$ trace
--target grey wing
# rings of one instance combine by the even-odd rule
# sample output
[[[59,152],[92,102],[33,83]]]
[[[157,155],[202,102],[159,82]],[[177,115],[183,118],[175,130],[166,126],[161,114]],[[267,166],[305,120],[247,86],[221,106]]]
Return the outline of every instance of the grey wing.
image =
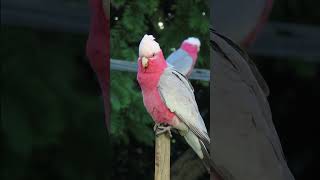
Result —
[[[231,59],[234,58],[239,58],[239,57],[246,62],[254,76],[255,79],[258,83],[260,87],[264,92],[267,97],[269,94],[269,90],[268,86],[263,77],[254,63],[245,51],[241,49],[238,45],[228,38],[216,32],[212,29],[211,28],[212,33],[211,34],[214,40],[215,41],[211,41],[211,44],[214,49],[222,54],[226,60],[230,61],[230,63],[234,65]],[[240,67],[234,66],[234,68],[238,69]]]
[[[181,74],[173,68],[167,68],[161,76],[159,81],[158,88],[159,93],[162,99],[171,112],[174,112],[178,118],[186,124],[194,134],[196,134],[206,145],[210,145],[210,139],[208,135],[206,127],[200,114],[198,108],[193,91],[192,87],[188,80]]]
[[[270,179],[294,179],[286,163],[283,153],[280,141],[273,123],[270,108],[266,97],[269,93],[268,87],[264,80],[252,61],[248,59],[248,55],[229,39],[211,30],[210,37],[210,44],[212,48],[213,61],[212,66],[213,73],[211,78],[213,79],[211,101],[212,115],[214,118],[211,125],[216,144],[212,149],[214,154],[224,156],[224,159],[220,159],[220,163],[226,166],[237,179],[255,179],[262,179],[261,172],[268,172],[266,176],[273,177]],[[228,163],[239,164],[239,168],[235,168]],[[249,166],[240,166],[245,163]],[[261,166],[265,166],[264,170]]]
[[[189,73],[192,68],[193,64],[193,61],[191,57],[187,52],[182,49],[177,49],[179,50],[175,51],[168,56],[167,61],[169,63],[177,70],[182,74],[185,76]]]

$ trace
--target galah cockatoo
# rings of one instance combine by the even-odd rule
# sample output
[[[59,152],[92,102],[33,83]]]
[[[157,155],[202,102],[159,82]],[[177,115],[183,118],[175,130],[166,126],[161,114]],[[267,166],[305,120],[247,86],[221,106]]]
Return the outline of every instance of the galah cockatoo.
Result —
[[[203,162],[209,171],[218,174],[214,164],[206,148],[209,147],[210,141],[205,124],[199,112],[192,87],[188,80],[180,73],[172,67],[167,64],[159,45],[154,39],[156,39],[151,35],[145,35],[141,41],[139,47],[138,69],[137,78],[142,91],[144,105],[156,124],[156,134],[162,133],[168,131],[172,128],[176,130],[184,137],[187,142]]]
[[[197,60],[199,49],[200,51],[200,46],[201,44],[199,39],[194,37],[189,37],[189,38],[183,41],[179,49],[170,54],[167,59],[167,62],[173,66],[177,70],[182,74],[187,77],[189,77]]]

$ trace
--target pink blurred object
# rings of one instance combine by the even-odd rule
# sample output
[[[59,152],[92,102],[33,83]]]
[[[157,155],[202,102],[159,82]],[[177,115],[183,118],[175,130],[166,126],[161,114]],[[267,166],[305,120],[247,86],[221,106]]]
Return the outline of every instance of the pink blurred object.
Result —
[[[89,0],[90,10],[90,29],[89,36],[87,42],[86,53],[89,59],[89,61],[93,69],[97,76],[102,92],[105,114],[105,120],[108,131],[109,129],[109,111],[110,107],[109,98],[109,70],[110,66],[109,39],[109,17],[105,13],[103,7],[102,0]]]

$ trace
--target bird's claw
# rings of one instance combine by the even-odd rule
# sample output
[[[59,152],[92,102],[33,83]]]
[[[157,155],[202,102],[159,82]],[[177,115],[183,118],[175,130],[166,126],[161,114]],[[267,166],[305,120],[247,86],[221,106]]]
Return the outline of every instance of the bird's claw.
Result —
[[[160,124],[156,123],[155,124],[153,128],[153,129],[155,133],[158,128]]]
[[[171,139],[172,137],[171,128],[173,128],[169,125],[159,124],[155,124],[153,128],[155,132],[156,136],[157,136],[159,135],[167,132],[167,133]]]

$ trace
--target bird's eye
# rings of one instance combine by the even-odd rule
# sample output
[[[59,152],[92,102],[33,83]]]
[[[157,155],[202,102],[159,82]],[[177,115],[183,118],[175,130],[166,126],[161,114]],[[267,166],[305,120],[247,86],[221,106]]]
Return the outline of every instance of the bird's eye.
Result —
[[[156,56],[155,55],[155,53],[153,53],[152,57]]]

